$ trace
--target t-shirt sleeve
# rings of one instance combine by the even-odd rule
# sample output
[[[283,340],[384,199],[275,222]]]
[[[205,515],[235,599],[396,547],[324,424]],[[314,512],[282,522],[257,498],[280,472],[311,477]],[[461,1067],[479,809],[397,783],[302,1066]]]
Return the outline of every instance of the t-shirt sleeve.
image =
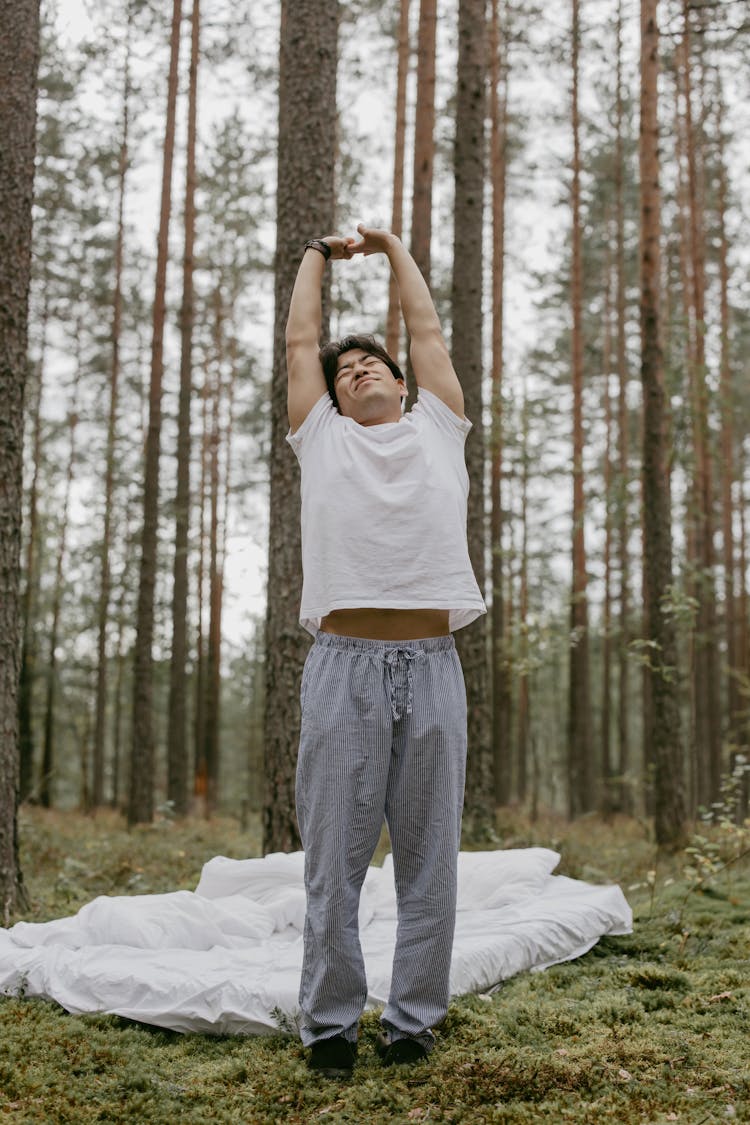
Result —
[[[290,430],[286,438],[301,463],[304,453],[331,424],[334,418],[339,416],[327,390],[310,410],[303,422],[293,434]]]
[[[424,388],[419,388],[417,400],[412,410],[433,424],[442,432],[459,441],[463,444],[473,424],[465,417],[461,418],[441,399],[432,392]]]

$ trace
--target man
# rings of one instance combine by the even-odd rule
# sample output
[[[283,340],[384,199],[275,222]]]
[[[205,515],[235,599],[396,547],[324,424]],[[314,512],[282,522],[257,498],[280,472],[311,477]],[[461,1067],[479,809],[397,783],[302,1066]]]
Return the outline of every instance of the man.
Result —
[[[392,233],[359,225],[360,240],[331,236],[307,243],[294,286],[286,332],[290,442],[301,464],[303,588],[300,621],[316,638],[305,664],[301,688],[302,722],[297,775],[297,813],[305,855],[307,906],[300,999],[303,1043],[311,1047],[309,1067],[329,1077],[349,1077],[356,1057],[357,1025],[368,994],[358,932],[359,894],[385,818],[391,839],[398,906],[398,926],[390,995],[382,1017],[384,1034],[378,1048],[386,1064],[412,1063],[426,1058],[434,1041],[431,1029],[445,1017],[449,998],[449,971],[455,921],[456,877],[466,756],[466,702],[463,678],[451,633],[486,610],[469,561],[466,537],[468,481],[463,446],[470,424],[463,415],[463,397],[427,286],[412,257]],[[386,253],[398,285],[418,392],[415,408],[404,414],[405,381],[397,365],[371,336],[351,336],[320,349],[322,280],[327,261]]]

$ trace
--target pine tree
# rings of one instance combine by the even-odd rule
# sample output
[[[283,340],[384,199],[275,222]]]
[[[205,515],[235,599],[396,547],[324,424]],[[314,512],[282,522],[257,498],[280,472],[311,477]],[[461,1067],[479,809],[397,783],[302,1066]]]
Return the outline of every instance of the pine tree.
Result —
[[[124,251],[125,234],[124,223],[125,189],[129,162],[131,79],[131,37],[133,10],[131,2],[127,4],[123,70],[122,119],[118,167],[117,202],[117,228],[114,261],[114,280],[112,300],[112,333],[104,485],[104,521],[101,552],[101,563],[97,631],[97,665],[93,748],[93,770],[92,803],[95,808],[104,803],[105,747],[105,732],[108,690],[108,659],[107,646],[111,589],[111,566],[114,487],[117,434],[117,420],[120,397]]]
[[[482,415],[482,261],[484,169],[484,127],[486,100],[485,12],[483,0],[460,0],[455,145],[454,261],[451,298],[452,312],[452,359],[463,388],[466,413],[473,424],[466,451],[470,484],[468,522],[468,535],[470,558],[481,589],[485,586],[484,449]],[[466,679],[468,710],[468,750],[465,809],[469,822],[476,831],[494,830],[494,793],[486,619],[481,617],[457,634],[457,644]]]
[[[436,0],[420,0],[417,52],[417,87],[415,117],[413,184],[411,227],[411,252],[426,281],[430,284],[431,266],[432,198],[435,145],[435,85],[437,6]]]
[[[18,854],[17,806],[19,777],[17,696],[19,675],[19,585],[21,540],[23,407],[27,368],[28,295],[31,264],[31,220],[34,166],[36,99],[39,50],[39,0],[7,0],[0,26],[0,175],[0,402],[0,469],[4,483],[0,495],[0,769],[0,919],[6,927],[13,912],[26,901]]]
[[[504,528],[502,484],[503,462],[504,297],[505,231],[505,209],[507,161],[508,103],[508,63],[507,28],[497,0],[492,0],[490,38],[490,116],[491,128],[490,151],[490,172],[492,197],[492,383],[491,477],[490,481],[492,586],[491,626],[492,630],[492,698],[493,702],[492,735],[496,802],[502,806],[510,801],[512,781],[510,725],[511,713],[511,694],[507,647],[506,608],[504,590],[503,542]],[[519,738],[519,745],[527,740]]]
[[[578,0],[572,0],[572,97],[573,169],[571,196],[572,218],[572,266],[571,279],[573,418],[573,464],[571,634],[569,677],[568,743],[569,815],[575,816],[592,808],[593,804],[588,608],[585,533],[585,508],[583,466],[584,429],[583,416],[583,384],[584,374],[582,237],[580,211],[580,177],[579,72],[580,26]]]
[[[157,537],[163,360],[163,343],[168,235],[171,206],[171,187],[174,141],[181,12],[181,0],[173,0],[165,137],[164,141],[160,216],[152,333],[148,428],[146,443],[143,500],[143,519],[133,681],[133,711],[128,824],[152,820],[154,797],[154,741],[152,724],[154,601],[157,570]]]
[[[684,841],[685,819],[675,630],[666,605],[672,583],[671,505],[667,465],[664,376],[660,338],[660,186],[657,82],[659,67],[659,35],[657,19],[657,0],[641,0],[641,107],[639,152],[641,180],[641,372],[644,406],[643,461],[644,578],[646,589],[650,647],[649,685],[650,689],[649,726],[645,736],[652,748],[655,769],[654,790],[656,840],[659,844],[677,847]]]
[[[294,813],[294,782],[299,733],[299,683],[308,646],[298,622],[301,587],[301,555],[299,509],[299,477],[287,444],[285,330],[291,293],[305,239],[330,233],[334,223],[334,145],[336,133],[336,77],[339,4],[333,0],[286,0],[282,3],[280,48],[277,217],[273,378],[271,395],[270,516],[268,590],[266,628],[265,761],[266,783],[263,844],[265,852],[299,848],[299,834]]]
[[[397,65],[397,87],[395,125],[393,194],[391,230],[400,238],[403,232],[403,205],[406,116],[406,90],[409,62],[409,0],[400,0]],[[386,350],[398,365],[399,359],[401,331],[400,304],[395,276],[391,275],[389,282],[388,309],[386,327]]]
[[[190,503],[190,488],[192,369],[194,307],[193,288],[195,224],[197,79],[200,50],[200,0],[193,0],[191,19],[191,44],[184,214],[183,292],[180,316],[181,348],[177,449],[177,490],[175,502],[175,544],[173,574],[172,630],[167,749],[167,796],[179,817],[188,812],[188,772],[186,703],[187,695],[186,671],[187,649],[188,553]]]

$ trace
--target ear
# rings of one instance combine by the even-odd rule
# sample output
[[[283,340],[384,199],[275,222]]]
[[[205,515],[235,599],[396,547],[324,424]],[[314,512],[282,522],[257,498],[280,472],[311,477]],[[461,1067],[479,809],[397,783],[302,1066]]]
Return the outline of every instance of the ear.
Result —
[[[397,380],[399,388],[400,397],[404,400],[407,396],[408,391],[404,380]]]

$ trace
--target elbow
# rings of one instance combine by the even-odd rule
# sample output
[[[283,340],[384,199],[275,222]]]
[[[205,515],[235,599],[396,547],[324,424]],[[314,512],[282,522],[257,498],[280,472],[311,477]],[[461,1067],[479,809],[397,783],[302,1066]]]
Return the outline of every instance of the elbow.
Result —
[[[287,355],[303,352],[309,352],[314,349],[317,352],[319,348],[319,339],[317,335],[308,331],[302,330],[287,326],[285,336],[285,344]]]

